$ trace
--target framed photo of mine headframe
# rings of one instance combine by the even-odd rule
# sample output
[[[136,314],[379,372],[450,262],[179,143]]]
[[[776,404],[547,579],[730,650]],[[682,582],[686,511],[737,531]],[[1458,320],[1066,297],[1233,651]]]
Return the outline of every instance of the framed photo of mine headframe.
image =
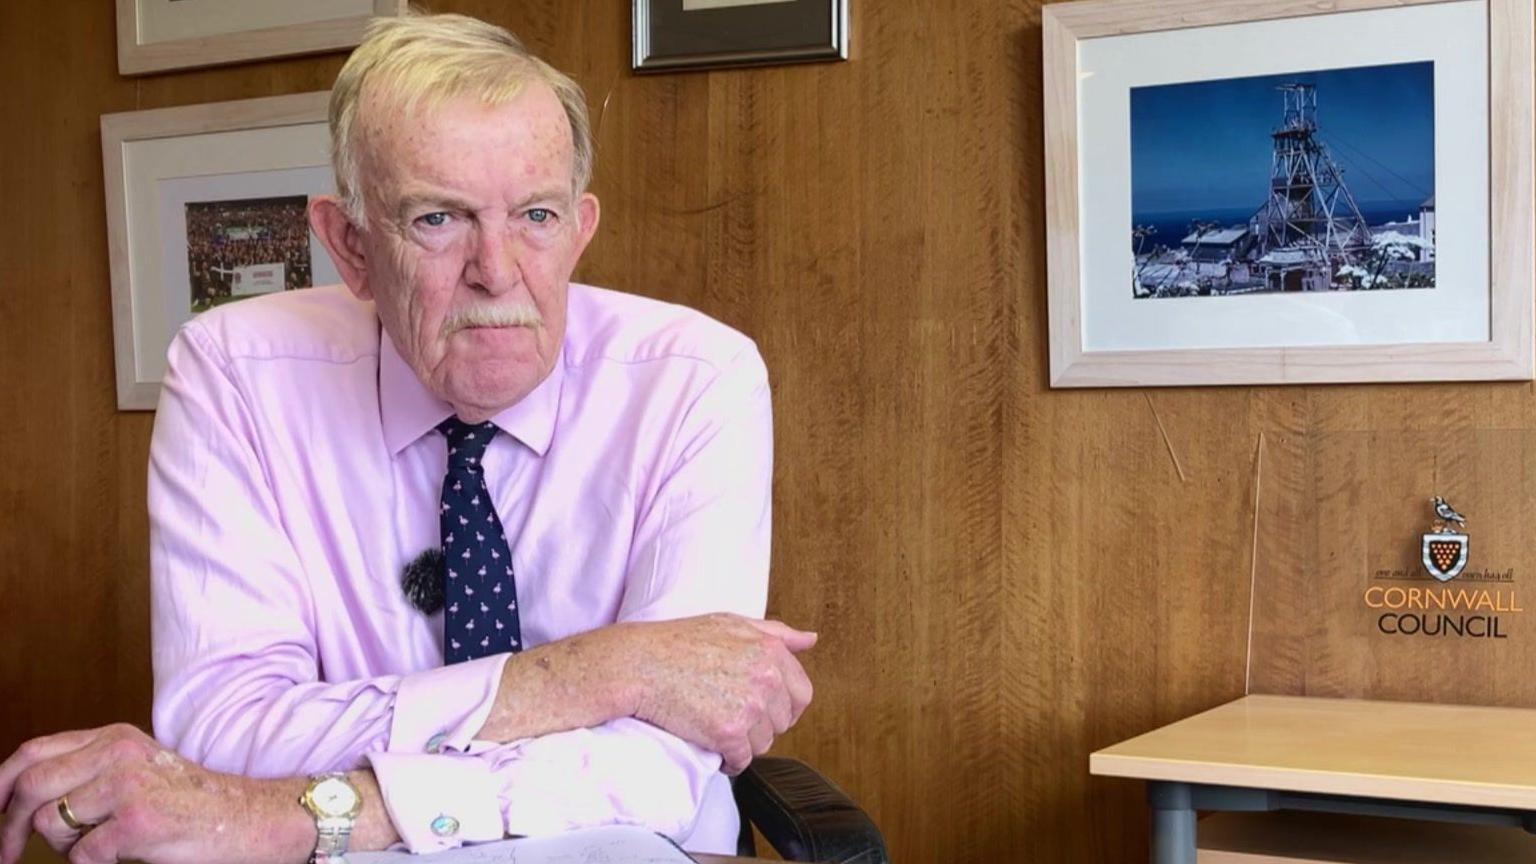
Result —
[[[253,3],[234,0],[116,0],[119,73],[125,75],[214,65],[351,48],[359,44],[369,17],[404,15],[409,0],[262,0]]]
[[[1059,387],[1532,379],[1533,375],[1533,12],[1530,0],[1337,0],[1328,4],[1282,0],[1082,0],[1043,8],[1050,381]]]

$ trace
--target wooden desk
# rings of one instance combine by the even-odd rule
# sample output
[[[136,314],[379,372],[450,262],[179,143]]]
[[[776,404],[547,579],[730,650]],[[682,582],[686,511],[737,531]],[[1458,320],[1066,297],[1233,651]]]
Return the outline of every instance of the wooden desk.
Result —
[[[1326,813],[1284,811],[1269,813],[1215,813],[1199,820],[1199,864],[1447,864],[1451,862],[1475,862],[1479,864],[1530,864],[1536,860],[1536,836],[1514,827],[1457,824]]]
[[[1156,864],[1195,864],[1196,810],[1264,811],[1307,810],[1521,827],[1536,833],[1536,710],[1266,696],[1249,696],[1091,754],[1090,773],[1147,780],[1153,816],[1152,861]]]

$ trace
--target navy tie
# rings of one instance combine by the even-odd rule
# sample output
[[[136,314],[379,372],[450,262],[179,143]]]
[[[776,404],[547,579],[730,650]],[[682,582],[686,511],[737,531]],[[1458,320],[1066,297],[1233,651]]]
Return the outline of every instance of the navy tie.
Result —
[[[448,440],[448,466],[442,489],[440,523],[444,561],[445,597],[444,640],[445,661],[450,664],[522,649],[515,582],[509,545],[486,486],[481,465],[482,457],[498,430],[492,422],[469,425],[453,417],[436,427]]]

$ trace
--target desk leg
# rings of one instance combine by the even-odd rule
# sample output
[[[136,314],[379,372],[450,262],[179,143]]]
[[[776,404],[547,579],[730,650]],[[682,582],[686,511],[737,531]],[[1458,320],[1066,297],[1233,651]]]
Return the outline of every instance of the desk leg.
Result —
[[[1148,800],[1152,811],[1151,864],[1196,864],[1196,813],[1193,806],[1191,790],[1189,784],[1174,782],[1148,782]]]

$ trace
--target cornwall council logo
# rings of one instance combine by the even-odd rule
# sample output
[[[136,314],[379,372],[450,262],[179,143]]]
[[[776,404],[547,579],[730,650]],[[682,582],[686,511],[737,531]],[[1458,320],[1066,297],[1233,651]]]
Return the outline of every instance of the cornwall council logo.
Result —
[[[1442,497],[1436,496],[1431,500],[1436,518],[1431,530],[1422,535],[1421,558],[1426,571],[1439,582],[1447,582],[1459,576],[1468,564],[1469,538],[1465,531],[1466,519],[1447,503]]]

